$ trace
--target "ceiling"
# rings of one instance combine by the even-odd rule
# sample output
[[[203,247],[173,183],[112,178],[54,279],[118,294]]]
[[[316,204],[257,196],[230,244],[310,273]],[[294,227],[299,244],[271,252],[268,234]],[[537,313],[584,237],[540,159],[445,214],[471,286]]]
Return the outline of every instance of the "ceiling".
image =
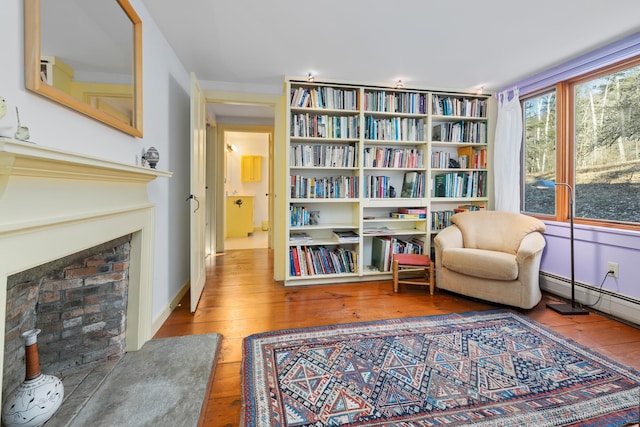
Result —
[[[321,2],[298,0],[191,0],[178,2],[174,0],[141,0],[185,67],[202,81],[244,88],[249,91],[277,93],[282,90],[285,77],[303,77],[312,72],[318,81],[325,79],[391,85],[401,79],[406,86],[475,91],[482,87],[488,91],[503,88],[531,75],[624,37],[640,31],[640,2],[636,0],[538,0],[526,3],[509,0],[398,0],[391,2],[368,0],[325,0]]]

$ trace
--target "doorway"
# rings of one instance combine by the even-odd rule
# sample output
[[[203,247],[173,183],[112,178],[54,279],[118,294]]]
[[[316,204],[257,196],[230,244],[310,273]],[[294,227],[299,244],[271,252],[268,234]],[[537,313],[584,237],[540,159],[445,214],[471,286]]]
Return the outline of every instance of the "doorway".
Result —
[[[235,249],[247,249],[272,248],[273,182],[274,105],[255,104],[240,102],[212,102],[208,95],[207,111],[210,118],[210,133],[215,135],[210,141],[209,152],[216,155],[209,157],[208,168],[208,183],[211,203],[208,235],[209,239],[209,252],[222,253],[226,250]]]
[[[225,158],[225,175],[224,179],[225,207],[225,235],[224,246],[225,250],[242,249],[263,249],[269,247],[268,234],[270,224],[269,211],[269,180],[270,146],[272,139],[272,131],[263,131],[263,126],[248,130],[243,125],[242,130],[235,130],[238,126],[224,126],[223,139]]]

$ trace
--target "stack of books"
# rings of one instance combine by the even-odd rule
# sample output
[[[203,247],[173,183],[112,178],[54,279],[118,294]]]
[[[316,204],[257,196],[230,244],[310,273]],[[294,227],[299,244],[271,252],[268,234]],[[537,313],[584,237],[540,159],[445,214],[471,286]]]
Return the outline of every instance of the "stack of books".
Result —
[[[396,212],[391,212],[389,217],[396,219],[426,219],[427,208],[398,208]]]
[[[359,241],[359,235],[352,230],[333,230],[333,234],[337,239],[339,243],[358,243]]]
[[[304,232],[291,232],[289,241],[293,243],[309,243],[313,241],[313,239],[311,236]]]

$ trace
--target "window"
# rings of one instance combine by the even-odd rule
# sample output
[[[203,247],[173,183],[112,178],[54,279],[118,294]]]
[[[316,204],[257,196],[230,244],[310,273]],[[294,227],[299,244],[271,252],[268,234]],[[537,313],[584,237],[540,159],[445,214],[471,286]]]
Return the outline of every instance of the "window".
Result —
[[[523,155],[523,203],[522,210],[528,213],[546,215],[555,215],[555,191],[548,191],[554,189],[554,183],[556,179],[556,93],[555,90],[528,98],[523,101],[523,116],[524,146],[522,151]]]
[[[570,86],[572,90],[572,107],[574,112],[573,129],[575,173],[576,217],[607,221],[640,223],[640,64],[583,80],[578,80]]]
[[[566,189],[554,191],[554,183],[569,183],[575,190],[576,217],[582,222],[605,226],[637,227],[640,223],[640,57],[633,60],[561,82],[547,90],[522,97],[523,114],[522,187],[522,211],[533,215],[552,216],[560,221],[569,217]]]

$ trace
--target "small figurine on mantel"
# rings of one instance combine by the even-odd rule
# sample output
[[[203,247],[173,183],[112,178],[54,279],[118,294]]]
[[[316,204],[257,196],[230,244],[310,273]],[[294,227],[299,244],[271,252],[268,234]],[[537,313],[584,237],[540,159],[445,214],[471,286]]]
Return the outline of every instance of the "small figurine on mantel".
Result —
[[[147,163],[151,169],[152,168],[155,169],[157,164],[159,160],[159,154],[158,150],[154,147],[151,147],[143,154],[142,159],[142,166],[146,166]]]
[[[21,125],[18,108],[16,105],[17,123],[17,129],[14,136],[16,140],[26,141],[28,140],[30,135],[28,127],[24,126]]]

